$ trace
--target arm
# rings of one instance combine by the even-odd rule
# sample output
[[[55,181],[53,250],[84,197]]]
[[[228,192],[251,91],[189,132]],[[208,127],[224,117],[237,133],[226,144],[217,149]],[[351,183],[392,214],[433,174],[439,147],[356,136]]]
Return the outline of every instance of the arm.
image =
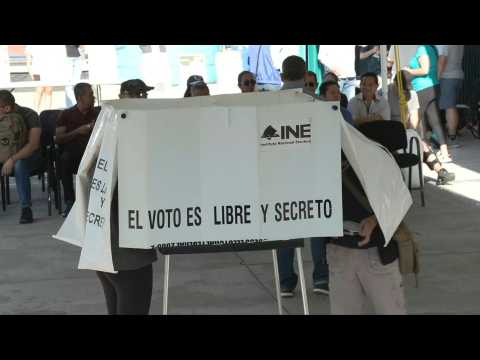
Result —
[[[441,55],[438,60],[438,78],[440,79],[446,67],[448,61],[447,56]]]
[[[360,60],[363,60],[368,58],[376,53],[377,53],[378,49],[379,48],[375,47],[370,50],[364,52],[363,53],[361,49],[360,51],[360,55],[359,56]]]
[[[55,141],[56,144],[64,144],[70,142],[80,135],[88,135],[91,130],[94,126],[91,124],[86,124],[72,131],[67,133],[66,130],[67,130],[65,126],[61,126],[56,128]]]
[[[406,71],[415,76],[424,76],[428,74],[430,65],[430,60],[428,56],[429,55],[423,55],[419,58],[419,62],[421,67],[418,69],[405,68]]]
[[[25,159],[33,155],[33,153],[39,149],[40,147],[41,128],[32,128],[29,132],[27,144],[20,150],[6,161],[2,168],[1,172],[3,176],[10,175],[13,171],[16,161],[20,160]]]
[[[373,231],[378,224],[378,223],[377,219],[375,215],[372,215],[362,220],[360,224],[360,234],[364,239],[360,242],[358,243],[359,247],[365,246],[366,245],[370,242]]]

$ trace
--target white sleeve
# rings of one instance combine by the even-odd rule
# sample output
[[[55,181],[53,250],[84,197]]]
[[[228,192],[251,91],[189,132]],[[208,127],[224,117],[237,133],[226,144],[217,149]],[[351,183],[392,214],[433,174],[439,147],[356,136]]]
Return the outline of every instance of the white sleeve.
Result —
[[[448,45],[436,45],[437,51],[438,49],[439,56],[448,56]]]

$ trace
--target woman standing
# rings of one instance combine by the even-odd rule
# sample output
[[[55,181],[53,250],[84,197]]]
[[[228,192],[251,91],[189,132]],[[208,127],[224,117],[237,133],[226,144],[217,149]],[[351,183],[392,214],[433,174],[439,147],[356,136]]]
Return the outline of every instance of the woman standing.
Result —
[[[446,140],[441,124],[438,106],[439,83],[437,66],[438,62],[438,51],[434,45],[419,45],[417,49],[414,57],[410,60],[409,67],[404,68],[408,73],[412,79],[412,85],[418,96],[420,108],[419,111],[419,125],[420,135],[423,140],[428,143],[425,135],[427,128],[427,124],[429,125],[436,137],[440,145],[440,150],[441,154],[439,160],[444,163],[453,161],[448,151]]]

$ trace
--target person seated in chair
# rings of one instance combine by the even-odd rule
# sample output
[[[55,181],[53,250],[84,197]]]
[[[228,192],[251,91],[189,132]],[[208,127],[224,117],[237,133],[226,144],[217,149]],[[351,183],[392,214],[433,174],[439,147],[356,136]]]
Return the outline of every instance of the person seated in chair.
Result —
[[[350,100],[348,105],[348,109],[352,115],[355,123],[358,126],[366,122],[378,120],[390,120],[390,108],[386,99],[377,94],[378,85],[378,78],[376,74],[367,72],[361,76],[361,84],[360,82],[361,92]]]
[[[33,222],[33,214],[31,208],[31,190],[30,177],[34,172],[42,167],[44,160],[41,155],[40,147],[41,131],[40,123],[38,115],[34,110],[17,105],[14,96],[10,91],[4,90],[0,90],[0,113],[16,113],[22,116],[28,133],[26,139],[26,143],[21,147],[19,151],[10,157],[3,165],[1,171],[1,176],[15,175],[17,193],[20,200],[21,210],[20,224],[27,224]]]
[[[74,93],[77,103],[76,105],[63,111],[59,116],[57,123],[55,142],[63,147],[63,151],[60,157],[60,173],[61,179],[64,189],[64,195],[66,208],[63,217],[67,216],[75,200],[75,195],[73,185],[73,176],[78,170],[79,165],[89,140],[89,138],[100,110],[94,106],[95,99],[91,85],[87,83],[77,83],[74,88]]]

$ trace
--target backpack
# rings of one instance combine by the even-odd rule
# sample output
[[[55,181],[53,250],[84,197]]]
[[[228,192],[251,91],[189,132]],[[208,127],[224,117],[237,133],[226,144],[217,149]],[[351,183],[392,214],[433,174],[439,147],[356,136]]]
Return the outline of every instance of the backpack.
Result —
[[[27,140],[27,129],[22,116],[16,113],[9,113],[0,116],[0,163],[4,163],[24,146]]]

